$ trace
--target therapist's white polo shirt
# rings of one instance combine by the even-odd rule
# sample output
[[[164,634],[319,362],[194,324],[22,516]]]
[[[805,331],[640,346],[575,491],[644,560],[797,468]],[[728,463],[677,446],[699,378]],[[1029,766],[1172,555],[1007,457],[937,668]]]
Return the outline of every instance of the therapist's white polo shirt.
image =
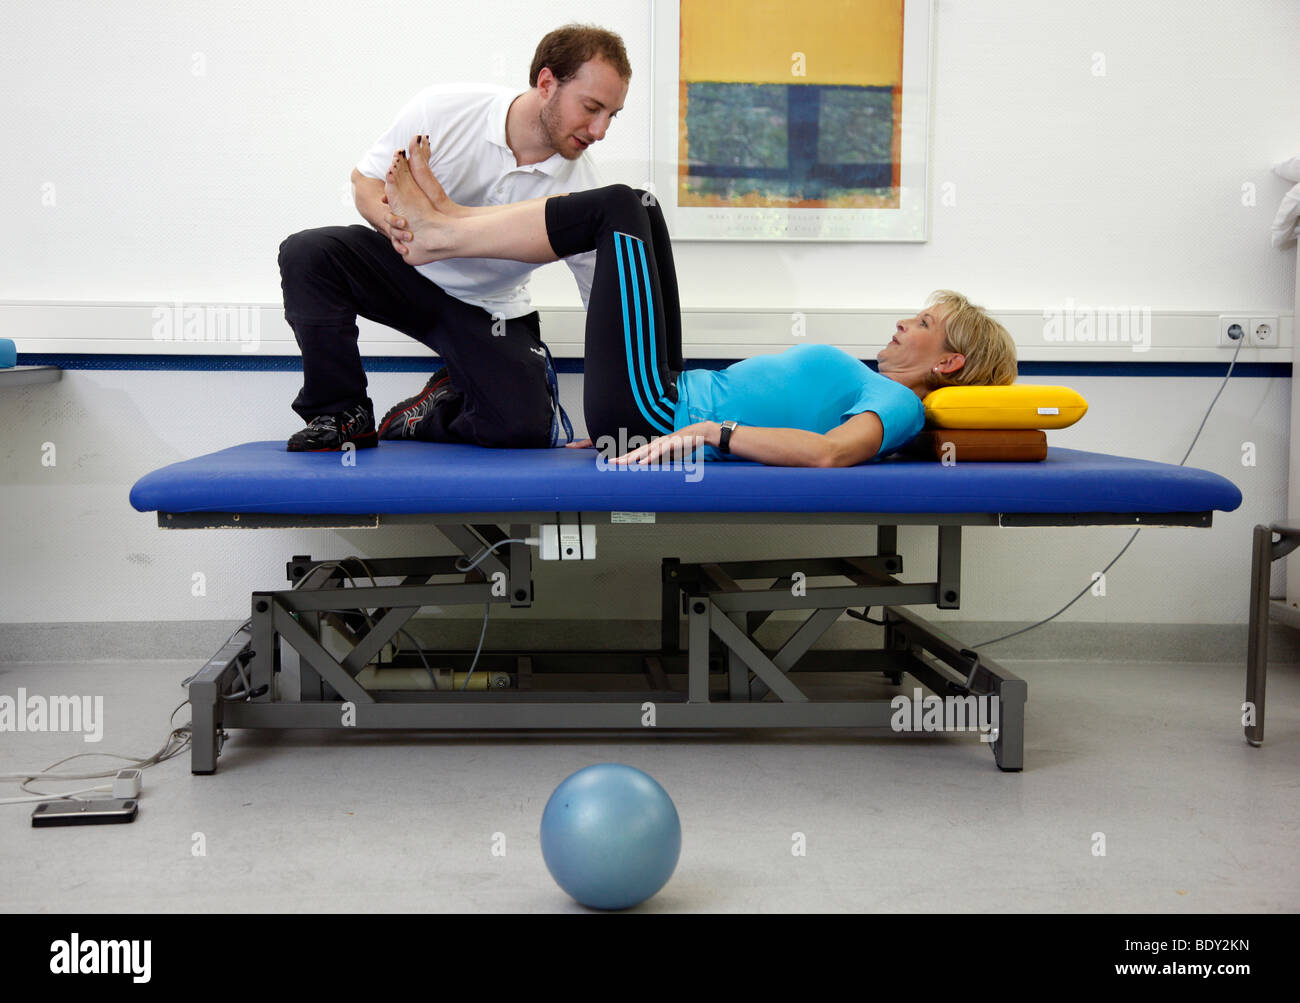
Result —
[[[453,201],[470,206],[503,204],[599,187],[602,183],[585,153],[571,162],[557,153],[543,162],[519,167],[506,141],[506,114],[518,90],[486,84],[433,85],[417,94],[400,112],[395,122],[376,142],[357,165],[359,174],[383,180],[395,150],[406,149],[413,135],[430,135],[431,169]],[[510,320],[528,314],[532,309],[527,287],[528,276],[539,265],[496,259],[457,259],[414,266],[452,296]],[[575,275],[585,308],[589,298],[595,262],[594,251],[564,259]]]

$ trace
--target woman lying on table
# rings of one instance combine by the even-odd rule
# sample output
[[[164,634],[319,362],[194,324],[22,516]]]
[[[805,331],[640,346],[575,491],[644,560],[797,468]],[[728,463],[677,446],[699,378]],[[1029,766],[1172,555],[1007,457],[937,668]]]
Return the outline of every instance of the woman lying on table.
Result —
[[[879,373],[837,347],[811,344],[740,361],[720,371],[684,368],[677,286],[669,237],[658,202],[644,193],[622,185],[498,206],[467,207],[452,203],[428,168],[428,150],[420,136],[411,143],[411,157],[399,151],[386,178],[390,220],[410,265],[461,257],[502,258],[540,264],[594,249],[598,252],[586,319],[584,413],[589,435],[601,446],[642,437],[649,443],[616,458],[615,462],[649,462],[703,444],[706,459],[737,458],[784,466],[845,466],[859,464],[903,446],[924,426],[923,396],[944,385],[1009,384],[1016,378],[1015,345],[1005,328],[959,294],[939,290],[916,317],[899,321],[891,341],[878,354]]]

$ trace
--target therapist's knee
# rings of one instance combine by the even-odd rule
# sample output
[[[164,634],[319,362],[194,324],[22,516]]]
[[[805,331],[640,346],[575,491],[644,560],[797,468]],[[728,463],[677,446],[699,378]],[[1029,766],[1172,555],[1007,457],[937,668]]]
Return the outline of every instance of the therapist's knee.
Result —
[[[323,227],[296,232],[284,239],[279,246],[278,262],[282,278],[286,282],[318,274],[334,261],[343,244],[337,231],[346,228],[334,227]]]
[[[278,263],[282,276],[287,278],[290,274],[300,271],[314,261],[319,260],[323,253],[323,244],[318,230],[307,230],[292,234],[283,240],[279,246]]]

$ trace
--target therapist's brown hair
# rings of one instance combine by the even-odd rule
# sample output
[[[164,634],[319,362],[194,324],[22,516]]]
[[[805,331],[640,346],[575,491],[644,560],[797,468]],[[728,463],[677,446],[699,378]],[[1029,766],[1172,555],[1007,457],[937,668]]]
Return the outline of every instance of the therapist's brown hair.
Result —
[[[535,87],[542,67],[548,67],[560,85],[575,77],[583,64],[597,57],[608,62],[624,81],[629,81],[633,73],[620,35],[592,25],[570,24],[548,33],[537,46],[530,70],[529,85]]]

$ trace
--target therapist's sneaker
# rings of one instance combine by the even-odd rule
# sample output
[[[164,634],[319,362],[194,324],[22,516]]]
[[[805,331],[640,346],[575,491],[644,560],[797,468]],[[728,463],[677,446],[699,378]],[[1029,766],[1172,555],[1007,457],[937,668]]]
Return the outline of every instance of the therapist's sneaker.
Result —
[[[341,451],[349,442],[356,448],[375,448],[378,444],[378,435],[375,428],[372,402],[367,400],[341,412],[315,416],[306,427],[293,435],[287,442],[287,451]]]
[[[378,433],[380,438],[385,440],[404,439],[420,439],[419,426],[441,399],[451,392],[450,374],[445,367],[434,374],[418,394],[399,403],[387,412],[380,424]]]

